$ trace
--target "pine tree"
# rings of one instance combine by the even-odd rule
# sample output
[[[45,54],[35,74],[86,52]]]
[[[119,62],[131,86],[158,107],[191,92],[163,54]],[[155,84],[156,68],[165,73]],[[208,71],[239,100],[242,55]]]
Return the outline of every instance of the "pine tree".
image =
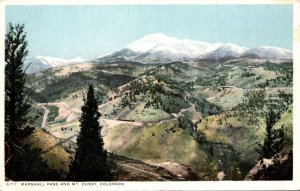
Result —
[[[27,115],[30,109],[30,104],[28,104],[28,97],[26,97],[24,89],[25,89],[25,81],[24,60],[28,53],[27,47],[26,34],[24,31],[24,25],[18,25],[14,26],[11,24],[8,25],[8,31],[5,36],[5,64],[6,62],[5,71],[5,120],[6,134],[13,139],[16,135],[18,129],[22,128],[28,119]]]
[[[84,101],[84,104],[81,109],[82,113],[80,119],[80,124],[81,130],[77,138],[77,148],[74,159],[71,163],[69,176],[70,180],[81,181],[93,181],[110,180],[112,179],[109,166],[107,163],[107,154],[103,147],[104,143],[102,138],[100,134],[102,128],[98,121],[100,117],[100,113],[98,111],[98,106],[97,101],[94,94],[94,90],[92,85],[90,85],[88,90],[87,97]]]
[[[259,143],[256,144],[260,147],[255,149],[257,151],[259,155],[259,159],[266,158],[270,158],[277,153],[279,153],[282,149],[284,145],[284,134],[283,125],[282,127],[278,129],[274,129],[274,126],[276,122],[280,119],[280,113],[275,111],[271,109],[268,113],[266,117],[266,131],[264,140],[263,144]]]
[[[28,101],[28,97],[25,91],[25,77],[24,60],[28,53],[27,47],[26,34],[24,31],[24,25],[15,25],[9,24],[7,33],[5,35],[5,115],[5,180],[21,181],[28,180],[34,181],[39,180],[61,180],[61,175],[60,173],[49,168],[47,164],[41,156],[39,149],[32,148],[28,145],[22,143],[22,139],[31,133],[34,127],[29,127],[28,124],[30,119],[27,115],[31,106]]]
[[[241,174],[240,169],[237,162],[235,161],[234,161],[231,167],[231,179],[234,180],[241,180],[242,178],[241,179]]]
[[[211,145],[209,151],[209,156],[212,158],[214,158],[214,152],[213,145]]]
[[[209,180],[211,181],[216,180],[218,171],[217,166],[214,161],[213,158],[208,155],[208,156],[205,160],[203,165],[202,170],[204,174],[204,178],[205,180]]]
[[[13,180],[18,180],[22,178],[22,171],[20,166],[27,165],[28,159],[26,162],[26,154],[28,154],[22,146],[19,140],[22,138],[20,131],[25,125],[28,120],[27,114],[30,108],[30,104],[28,104],[28,99],[25,94],[25,72],[23,69],[24,60],[28,53],[27,47],[26,34],[24,31],[24,25],[17,25],[13,26],[11,23],[8,25],[8,29],[5,35],[5,105],[5,175],[6,179]]]

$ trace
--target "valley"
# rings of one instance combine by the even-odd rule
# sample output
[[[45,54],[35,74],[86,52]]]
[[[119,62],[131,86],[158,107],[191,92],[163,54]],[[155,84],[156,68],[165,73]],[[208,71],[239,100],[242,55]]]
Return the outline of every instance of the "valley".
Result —
[[[246,59],[242,62],[228,65],[223,63],[215,64],[215,61],[197,62],[176,62],[164,64],[141,64],[136,62],[124,61],[84,63],[49,69],[28,76],[28,85],[35,87],[32,98],[43,111],[39,128],[55,137],[58,141],[59,145],[72,155],[76,148],[76,137],[80,130],[79,121],[83,99],[88,84],[93,84],[99,103],[101,134],[105,143],[104,148],[113,155],[117,155],[136,161],[133,166],[123,165],[118,167],[129,169],[137,175],[119,178],[121,180],[141,180],[141,177],[153,177],[148,180],[169,180],[158,175],[149,170],[147,165],[162,170],[175,180],[187,180],[191,177],[195,180],[211,180],[208,173],[224,172],[227,180],[234,179],[232,169],[235,164],[241,180],[257,162],[258,156],[256,151],[257,143],[263,141],[265,130],[265,121],[264,116],[268,107],[276,108],[282,112],[282,116],[276,127],[284,123],[286,130],[284,151],[292,150],[292,83],[290,73],[293,69],[293,62],[273,63],[265,62],[258,64]],[[209,163],[214,169],[206,169],[208,157],[212,159]],[[142,167],[137,168],[136,163],[143,163]]]

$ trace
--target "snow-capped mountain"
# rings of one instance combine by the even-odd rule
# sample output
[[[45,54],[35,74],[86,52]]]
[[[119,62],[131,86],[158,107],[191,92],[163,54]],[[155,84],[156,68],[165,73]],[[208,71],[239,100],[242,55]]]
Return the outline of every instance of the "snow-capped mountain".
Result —
[[[259,58],[268,59],[292,59],[292,55],[293,56],[291,51],[282,48],[266,46],[261,46],[259,47],[250,49],[242,53],[241,57],[245,57],[253,55]]]
[[[228,43],[220,45],[220,46],[215,50],[206,54],[204,58],[206,59],[210,59],[214,60],[219,59],[217,60],[236,58],[240,57],[241,54],[248,50],[249,50],[249,48],[237,46],[237,45],[229,43]]]
[[[33,73],[50,68],[62,66],[79,63],[84,62],[84,59],[78,57],[71,59],[67,60],[67,59],[56,58],[48,56],[42,57],[44,56],[38,56],[33,59],[29,60],[26,62],[25,63],[25,69],[29,64],[29,66],[26,71],[28,73]]]
[[[178,61],[184,61],[199,60],[203,59],[208,60],[225,60],[243,57],[253,57],[265,59],[292,59],[292,52],[285,49],[275,47],[263,46],[251,49],[246,47],[242,47],[234,44],[228,43],[224,44],[220,43],[210,43],[190,40],[188,39],[179,39],[167,36],[161,33],[148,35],[131,43],[123,48],[110,54],[102,56],[94,61],[102,61],[106,62],[123,60],[134,61],[145,63],[164,63]]]
[[[254,48],[249,48],[240,46],[230,43],[210,43],[185,39],[178,39],[174,37],[167,36],[161,33],[154,34],[148,35],[140,39],[139,39],[116,51],[91,60],[89,61],[96,62],[130,61],[145,63],[167,63],[179,61],[215,60],[222,61],[226,61],[234,59],[246,58],[257,59],[264,59],[281,60],[292,59],[293,55],[292,51],[281,48],[268,46],[262,46]],[[26,73],[34,73],[45,69],[79,63],[86,61],[79,57],[68,60],[59,58],[38,56],[36,58],[29,60],[25,63],[25,67],[31,64],[27,69]]]
[[[171,54],[179,55],[189,57],[199,57],[200,55],[204,55],[208,52],[212,51],[218,48],[221,44],[211,44],[204,42],[193,41],[188,39],[186,39],[180,40],[174,37],[170,37],[165,35],[161,33],[157,33],[157,34],[148,35],[126,46],[126,48],[131,50],[135,52],[145,53],[147,52],[151,53],[160,52],[168,52]]]

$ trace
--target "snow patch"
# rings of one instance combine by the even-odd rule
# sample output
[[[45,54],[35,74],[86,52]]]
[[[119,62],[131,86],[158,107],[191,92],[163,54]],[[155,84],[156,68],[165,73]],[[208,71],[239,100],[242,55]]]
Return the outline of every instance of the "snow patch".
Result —
[[[177,61],[188,61],[200,59],[233,59],[245,57],[253,58],[274,59],[292,59],[292,51],[281,48],[268,46],[264,46],[253,48],[249,48],[230,43],[211,43],[186,39],[178,39],[174,37],[168,36],[162,33],[153,34],[147,35],[112,53],[98,58],[97,60],[108,61],[116,61],[120,60],[135,61],[143,63],[165,63]]]

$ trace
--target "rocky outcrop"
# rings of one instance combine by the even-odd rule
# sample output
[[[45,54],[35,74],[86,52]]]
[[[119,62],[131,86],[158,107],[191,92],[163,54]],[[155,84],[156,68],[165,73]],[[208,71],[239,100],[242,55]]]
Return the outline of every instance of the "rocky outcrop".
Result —
[[[248,174],[245,179],[250,181],[253,180],[292,180],[293,178],[293,154],[291,150],[289,153],[279,153],[275,155],[271,158],[270,159],[266,159],[264,158],[257,163]]]

